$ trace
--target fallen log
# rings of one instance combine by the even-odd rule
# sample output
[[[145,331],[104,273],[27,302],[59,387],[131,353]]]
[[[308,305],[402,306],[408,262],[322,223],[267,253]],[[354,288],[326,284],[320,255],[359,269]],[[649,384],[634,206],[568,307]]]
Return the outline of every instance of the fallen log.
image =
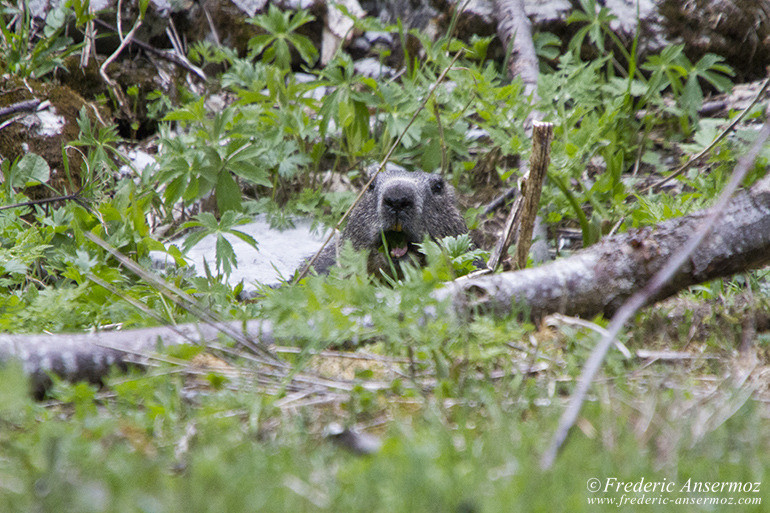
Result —
[[[600,314],[611,315],[625,300],[646,283],[685,242],[707,214],[706,210],[633,231],[607,238],[571,256],[540,267],[452,282],[434,293],[438,298],[450,300],[459,318],[479,310],[505,315],[516,309],[537,317],[553,313],[590,317]],[[47,385],[49,371],[70,380],[97,381],[109,373],[112,366],[124,367],[130,363],[146,364],[148,355],[161,347],[190,342],[203,344],[219,338],[221,331],[217,325],[184,325],[121,331],[69,334],[0,335],[0,360],[20,360],[26,372],[32,376],[34,388],[39,391]],[[770,174],[750,188],[736,195],[730,202],[724,215],[692,257],[648,304],[669,296],[691,285],[747,271],[770,262]],[[263,320],[252,320],[245,323],[238,321],[227,323],[228,329],[241,331],[248,339],[265,347],[274,342],[271,322]]]
[[[708,209],[685,216],[665,221],[655,226],[637,229],[605,239],[568,257],[540,267],[456,281],[437,292],[439,298],[451,298],[455,311],[461,314],[478,310],[504,314],[515,308],[523,309],[536,318],[552,313],[559,313],[590,318],[599,314],[610,316],[637,290],[646,284],[688,239],[708,214]],[[742,191],[731,200],[722,217],[689,260],[647,304],[656,302],[692,285],[750,270],[770,262],[770,174],[755,184],[749,191]]]
[[[71,381],[86,381],[98,383],[115,368],[125,369],[130,364],[146,366],[152,353],[164,348],[187,343],[206,344],[217,340],[221,336],[222,326],[212,325],[185,324],[176,326],[163,326],[131,330],[78,333],[16,335],[0,333],[0,361],[17,360],[21,362],[24,372],[31,376],[31,387],[34,394],[39,395],[51,385],[50,373]],[[272,325],[269,321],[253,320],[248,322],[234,321],[226,323],[225,329],[241,332],[251,340],[258,340],[268,345],[273,343]]]

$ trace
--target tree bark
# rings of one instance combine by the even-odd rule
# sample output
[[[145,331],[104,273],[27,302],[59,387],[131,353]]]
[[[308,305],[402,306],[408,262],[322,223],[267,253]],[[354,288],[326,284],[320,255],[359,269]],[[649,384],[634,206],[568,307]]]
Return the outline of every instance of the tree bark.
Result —
[[[537,101],[538,69],[538,62],[532,38],[531,23],[524,10],[524,0],[495,0],[498,35],[503,43],[504,47],[511,49],[511,55],[508,63],[509,67],[509,73],[511,77],[521,77],[524,84],[524,95],[528,97],[532,94],[533,100]]]
[[[186,343],[204,344],[218,339],[220,331],[216,326],[191,324],[177,325],[121,331],[78,333],[19,335],[0,334],[0,361],[19,360],[25,372],[31,376],[32,388],[35,395],[40,395],[50,384],[49,372],[71,381],[88,381],[97,383],[110,372],[113,367],[124,369],[130,364],[148,365],[150,354],[163,348]],[[250,339],[266,345],[273,344],[272,325],[269,321],[253,320],[247,322],[233,321],[225,323],[232,330],[241,331]]]

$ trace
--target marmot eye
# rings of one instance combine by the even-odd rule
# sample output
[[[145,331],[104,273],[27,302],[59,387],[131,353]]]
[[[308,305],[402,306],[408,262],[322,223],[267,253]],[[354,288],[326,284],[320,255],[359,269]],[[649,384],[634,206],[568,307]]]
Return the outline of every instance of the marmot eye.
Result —
[[[443,192],[444,188],[444,180],[441,178],[437,178],[439,179],[434,180],[431,186],[431,190],[433,194],[439,194]]]

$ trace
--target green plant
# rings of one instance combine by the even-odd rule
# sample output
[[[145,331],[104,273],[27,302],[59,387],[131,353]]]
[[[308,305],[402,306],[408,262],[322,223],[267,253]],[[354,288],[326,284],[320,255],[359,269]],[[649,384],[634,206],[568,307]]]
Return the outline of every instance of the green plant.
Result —
[[[702,105],[703,97],[700,80],[708,82],[719,92],[727,92],[732,86],[732,82],[726,76],[735,74],[730,67],[722,63],[723,59],[713,54],[706,54],[694,64],[684,55],[684,44],[666,47],[659,55],[650,55],[641,68],[651,72],[647,91],[642,99],[653,100],[661,106],[660,94],[669,87],[676,100],[681,113],[679,117],[683,132],[688,136],[691,131],[691,124],[698,122],[698,111]]]
[[[627,76],[633,77],[635,58],[633,51],[629,52],[626,47],[609,25],[618,18],[606,7],[597,5],[596,0],[580,0],[581,10],[574,10],[567,19],[567,23],[580,23],[584,24],[575,34],[569,42],[569,47],[576,55],[580,56],[586,36],[597,49],[600,56],[607,55],[605,47],[605,38],[609,38],[613,44],[613,49],[621,53],[629,70],[624,69],[621,64],[614,61],[614,54],[610,54],[610,60],[606,61],[607,65],[608,78],[614,75],[613,70],[616,67]],[[641,81],[644,78],[640,76]]]
[[[602,59],[583,64],[569,51],[560,58],[557,72],[542,78],[540,93],[551,112],[555,122],[556,137],[553,146],[552,167],[548,175],[563,197],[553,196],[553,191],[545,190],[545,203],[570,211],[582,228],[584,245],[589,245],[597,241],[602,233],[601,225],[625,209],[626,188],[621,178],[635,154],[640,123],[627,111],[628,102],[625,91],[612,88],[595,87],[604,82],[602,70],[606,60]],[[594,159],[601,160],[606,167],[587,174],[586,169]]]
[[[0,5],[0,56],[0,71],[22,78],[30,77],[38,79],[45,76],[59,68],[63,68],[66,57],[82,49],[83,43],[76,44],[63,33],[73,12],[64,4],[50,10],[46,16],[42,34],[37,31],[35,23],[30,13],[29,6],[22,2],[20,8],[3,1]],[[15,25],[9,25],[6,20],[15,19]]]
[[[251,222],[251,218],[228,209],[218,221],[211,213],[202,213],[195,216],[194,221],[190,221],[184,224],[182,228],[200,228],[188,235],[183,245],[182,252],[186,253],[208,235],[216,235],[215,265],[217,273],[226,277],[230,275],[234,266],[237,266],[237,257],[230,242],[223,235],[229,234],[239,238],[257,250],[257,242],[249,235],[233,227]]]
[[[11,200],[15,197],[16,189],[25,188],[46,183],[50,175],[50,168],[47,162],[41,157],[33,153],[29,153],[13,161],[5,158],[0,165],[0,172],[2,172],[3,178],[2,186],[7,200]]]
[[[293,13],[289,12],[283,12],[272,3],[269,8],[266,14],[258,15],[246,20],[250,23],[258,26],[267,32],[253,37],[248,44],[253,57],[262,53],[262,60],[267,63],[274,63],[282,69],[289,69],[291,65],[291,47],[295,49],[306,63],[311,64],[315,62],[318,53],[312,42],[306,37],[297,33],[297,29],[316,19],[306,11],[300,10]]]
[[[124,141],[119,135],[115,125],[94,124],[88,114],[88,110],[84,107],[80,110],[77,122],[80,131],[78,139],[70,142],[64,150],[65,157],[69,155],[68,150],[76,150],[84,157],[81,172],[77,175],[81,178],[79,183],[74,183],[73,173],[69,172],[68,168],[69,158],[65,158],[66,170],[70,183],[71,190],[80,191],[81,195],[89,197],[99,196],[113,184],[115,175],[119,172],[119,164],[127,165],[130,170],[133,165],[120,149],[119,145]]]
[[[165,187],[164,198],[168,209],[179,201],[188,205],[213,191],[220,212],[241,209],[241,192],[233,177],[233,173],[257,184],[270,186],[269,174],[262,160],[266,150],[265,146],[255,143],[244,131],[244,114],[235,107],[228,107],[210,117],[204,106],[204,97],[166,115],[165,120],[178,122],[180,126],[191,128],[187,133],[173,134],[167,126],[160,128],[164,149],[158,160],[158,168],[150,177]]]
[[[319,72],[318,84],[330,88],[331,92],[324,99],[321,107],[318,112],[321,120],[320,128],[322,137],[326,137],[333,122],[337,129],[342,131],[343,139],[343,147],[350,158],[355,158],[364,155],[373,149],[374,143],[370,133],[370,115],[367,106],[374,102],[378,86],[376,82],[355,72],[352,60],[348,55],[344,54],[337,57]]]
[[[437,242],[427,241],[419,245],[420,249],[426,256],[429,262],[440,262],[446,258],[451,267],[451,272],[441,278],[447,279],[451,279],[455,276],[459,277],[478,269],[475,264],[486,261],[489,255],[488,252],[475,248],[468,234],[464,234],[456,237],[447,237]]]

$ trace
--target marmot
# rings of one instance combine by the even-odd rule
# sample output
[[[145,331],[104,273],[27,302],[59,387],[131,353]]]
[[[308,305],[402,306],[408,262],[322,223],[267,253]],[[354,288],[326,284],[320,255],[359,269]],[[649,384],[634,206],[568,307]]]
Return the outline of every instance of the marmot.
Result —
[[[327,273],[330,267],[336,264],[337,245],[348,239],[356,250],[368,250],[368,272],[375,273],[381,269],[387,272],[391,268],[383,247],[383,236],[387,244],[390,260],[395,263],[415,258],[418,263],[424,264],[424,257],[417,251],[416,244],[422,243],[426,235],[435,240],[469,232],[466,224],[456,204],[454,188],[439,175],[419,171],[409,172],[397,166],[390,165],[378,175],[350,215],[340,241],[336,244],[330,242],[321,253],[313,266],[318,274]]]

